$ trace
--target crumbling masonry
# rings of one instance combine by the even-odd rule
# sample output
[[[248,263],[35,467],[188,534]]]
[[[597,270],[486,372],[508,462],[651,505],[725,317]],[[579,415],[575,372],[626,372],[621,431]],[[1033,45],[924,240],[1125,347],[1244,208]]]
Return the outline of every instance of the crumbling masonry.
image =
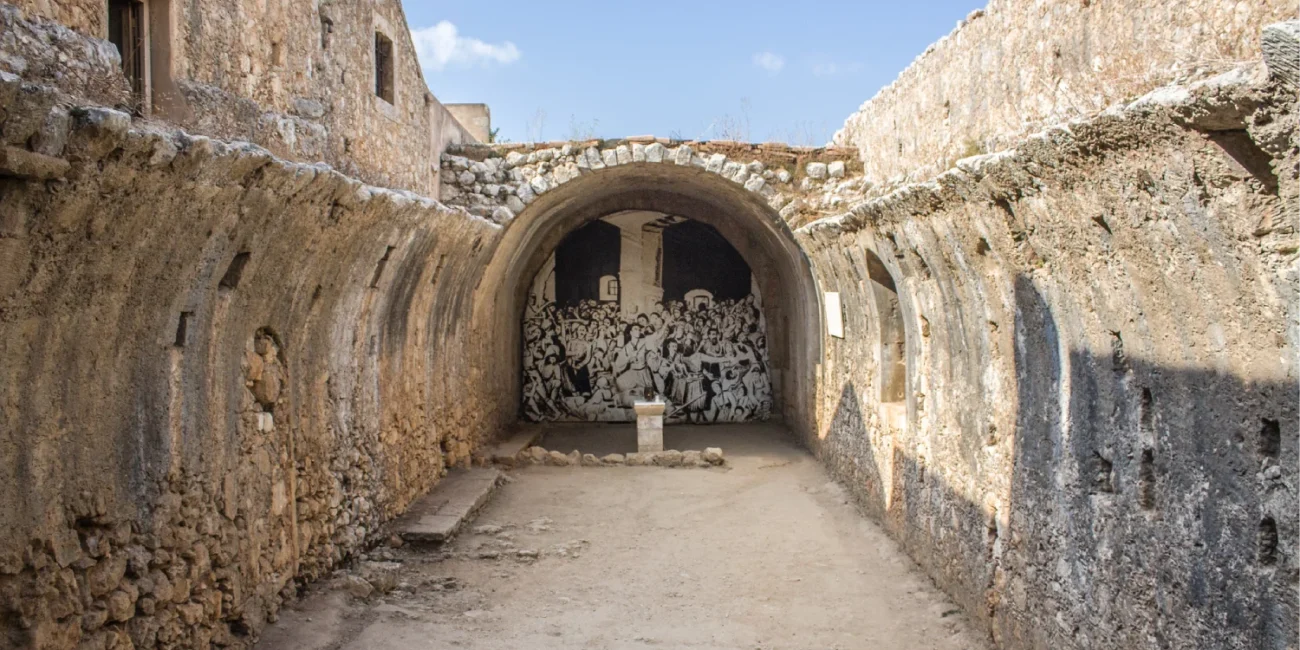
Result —
[[[528,284],[567,232],[618,210],[651,210],[698,220],[719,231],[754,269],[767,329],[775,407],[781,419],[1000,648],[1297,648],[1298,319],[1300,26],[1286,2],[994,3],[933,46],[820,149],[647,138],[521,145],[483,145],[483,106],[443,107],[424,86],[399,2],[20,1],[0,6],[0,646],[19,648],[247,648],[287,599],[355,553],[453,467],[469,465],[520,418],[520,326]]]

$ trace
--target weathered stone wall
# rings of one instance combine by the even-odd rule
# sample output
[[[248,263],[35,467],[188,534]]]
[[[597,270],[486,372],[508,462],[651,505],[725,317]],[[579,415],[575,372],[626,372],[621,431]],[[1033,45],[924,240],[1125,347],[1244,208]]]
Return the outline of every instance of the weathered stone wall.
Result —
[[[449,147],[442,157],[440,197],[447,203],[500,223],[508,223],[540,195],[586,175],[620,166],[649,163],[700,169],[728,180],[759,196],[791,226],[801,225],[819,217],[833,215],[868,195],[874,186],[861,178],[861,166],[850,149],[834,147],[792,147],[776,144],[751,144],[728,141],[677,141],[661,138],[640,137],[627,139],[494,145],[476,144]]]
[[[866,178],[881,186],[931,178],[961,158],[1003,149],[1045,126],[1096,113],[1115,103],[1133,99],[1161,85],[1207,77],[1259,56],[1259,30],[1264,24],[1296,17],[1296,3],[1285,0],[1163,0],[1093,1],[992,0],[985,10],[975,12],[946,37],[933,44],[891,84],[862,106],[834,137],[835,144],[858,148],[866,165]]]
[[[51,647],[173,647],[244,646],[301,582],[321,575],[437,481],[445,465],[464,465],[489,423],[502,418],[477,401],[485,392],[470,382],[478,356],[468,300],[498,226],[412,195],[369,187],[327,168],[285,162],[250,144],[230,144],[157,127],[112,110],[70,108],[62,120],[31,120],[23,106],[46,106],[56,91],[0,75],[0,127],[7,141],[0,153],[0,439],[0,622],[0,647]]]
[[[1169,648],[1291,649],[1297,639],[1297,444],[1299,387],[1296,366],[1300,189],[1294,87],[1263,86],[1259,66],[1193,88],[1167,89],[1092,119],[1050,129],[1003,153],[969,160],[928,184],[912,185],[796,231],[825,290],[841,293],[845,338],[828,338],[821,373],[819,432],[808,443],[925,570],[992,634],[1001,647],[1014,649]],[[906,346],[906,390],[900,403],[881,399],[891,336],[881,331],[893,292],[896,288]]]
[[[13,4],[31,16],[39,16],[58,23],[82,34],[104,39],[107,32],[107,22],[106,3],[89,0],[14,0]]]
[[[438,187],[438,157],[447,145],[475,141],[426,87],[399,1],[373,0],[366,2],[297,2],[212,1],[170,4],[172,34],[155,31],[150,38],[167,43],[171,66],[153,67],[154,93],[169,92],[168,98],[153,101],[155,116],[171,124],[208,136],[251,141],[286,159],[307,162],[323,161],[371,184],[420,192],[436,198]],[[105,48],[110,57],[116,49],[104,39],[104,0],[51,3],[40,0],[19,0],[17,8],[0,3],[0,35],[31,34],[28,38],[6,38],[0,70],[28,76],[12,62],[21,57],[27,67],[63,68],[81,57],[59,58],[45,46],[51,33],[65,41],[80,40],[83,48]],[[109,83],[124,85],[115,60],[92,77],[57,78],[55,85],[74,97],[103,102],[100,86]],[[375,95],[375,32],[379,31],[393,41],[395,94],[392,104]],[[149,11],[161,11],[161,2],[148,2]],[[169,67],[169,80],[160,79]]]

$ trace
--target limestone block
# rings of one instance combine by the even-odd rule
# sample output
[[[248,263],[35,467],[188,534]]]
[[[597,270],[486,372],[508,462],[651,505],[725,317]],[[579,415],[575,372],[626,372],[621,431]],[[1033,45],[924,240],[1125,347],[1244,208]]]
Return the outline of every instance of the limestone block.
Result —
[[[663,450],[663,421],[666,404],[660,400],[653,402],[635,402],[634,409],[637,415],[637,428],[638,452],[657,452]]]
[[[536,196],[536,195],[532,188],[530,183],[522,182],[516,189],[516,194],[519,200],[526,205],[532,201]]]
[[[61,106],[54,106],[50,110],[37,133],[32,137],[31,144],[33,150],[38,153],[49,156],[58,156],[62,154],[67,142],[71,123],[71,117],[69,112]]]
[[[53,157],[15,147],[4,147],[0,152],[0,171],[6,175],[37,180],[47,180],[63,178],[71,167],[67,160]]]
[[[625,145],[620,145],[615,150],[615,156],[618,165],[627,164],[633,162],[631,150]]]
[[[359,576],[353,575],[345,575],[341,581],[339,587],[355,598],[362,599],[368,598],[374,591],[374,587],[367,581]]]
[[[832,178],[844,178],[846,170],[844,161],[834,161],[827,166],[827,171],[831,179]]]
[[[1266,26],[1263,30],[1261,40],[1261,47],[1264,59],[1271,76],[1292,87],[1300,86],[1300,21],[1292,20]]]
[[[318,119],[324,116],[326,112],[326,105],[320,101],[308,98],[299,98],[294,99],[292,106],[292,112],[301,117],[311,119]]]
[[[641,143],[634,143],[632,146],[632,158],[633,162],[647,162],[646,153],[646,146]]]
[[[817,162],[807,163],[806,169],[806,173],[809,178],[818,179],[825,179],[828,173],[828,167],[825,163]]]
[[[691,160],[694,152],[688,145],[682,145],[675,150],[674,159],[675,164],[684,166],[691,164]]]
[[[0,117],[2,117],[8,112],[10,105],[14,100],[22,84],[21,77],[6,71],[0,71]]]
[[[734,173],[726,177],[732,181],[739,184],[743,184],[748,180],[751,175],[747,167],[741,164]]]
[[[645,150],[646,162],[655,163],[663,162],[665,157],[666,149],[661,143],[656,142],[647,146]]]
[[[91,160],[99,160],[119,147],[125,138],[131,124],[131,117],[124,112],[103,108],[75,109],[72,114],[74,119],[74,128],[68,142],[68,149],[71,154]]]
[[[666,450],[656,455],[655,464],[665,467],[680,467],[683,463],[683,453],[677,450]]]
[[[120,589],[111,593],[107,600],[107,618],[112,621],[119,622],[128,620],[133,616],[135,608],[135,601],[128,592]]]
[[[724,167],[727,163],[727,159],[725,155],[718,153],[714,153],[706,161],[705,170],[714,173],[721,173]]]
[[[619,163],[616,152],[613,150],[603,150],[601,154],[603,164],[608,167],[617,166]]]

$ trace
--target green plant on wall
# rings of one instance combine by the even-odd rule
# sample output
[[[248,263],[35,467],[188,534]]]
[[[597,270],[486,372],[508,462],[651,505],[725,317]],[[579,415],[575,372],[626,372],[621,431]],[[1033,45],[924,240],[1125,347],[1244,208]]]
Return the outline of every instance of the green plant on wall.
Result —
[[[986,153],[985,149],[982,143],[972,138],[968,137],[963,142],[961,155],[958,158],[965,158],[980,155]]]

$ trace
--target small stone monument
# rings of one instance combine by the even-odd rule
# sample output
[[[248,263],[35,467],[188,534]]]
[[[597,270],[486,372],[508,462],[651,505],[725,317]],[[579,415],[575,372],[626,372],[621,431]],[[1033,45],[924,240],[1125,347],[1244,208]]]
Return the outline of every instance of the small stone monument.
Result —
[[[663,451],[663,422],[666,404],[660,396],[651,397],[652,393],[647,391],[646,400],[635,402],[634,407],[637,417],[637,430],[638,452],[656,452]]]

